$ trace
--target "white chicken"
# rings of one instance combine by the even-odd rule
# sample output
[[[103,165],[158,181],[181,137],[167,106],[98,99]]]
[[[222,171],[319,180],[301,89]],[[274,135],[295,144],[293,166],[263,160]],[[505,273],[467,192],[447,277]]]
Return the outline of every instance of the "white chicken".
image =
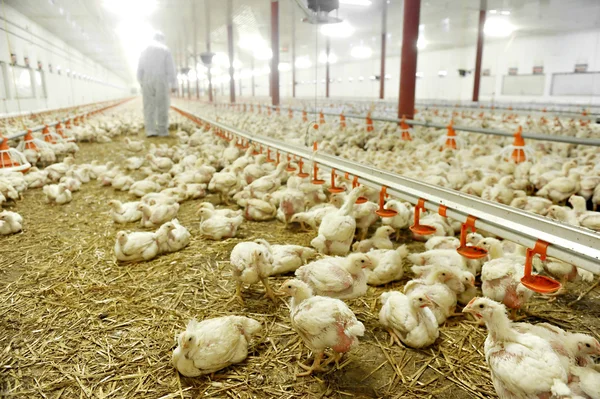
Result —
[[[240,169],[233,167],[230,171],[224,170],[220,172],[214,173],[208,185],[208,190],[218,193],[222,202],[229,205],[229,198],[239,191],[244,184],[243,180],[239,174]]]
[[[264,195],[262,199],[255,198],[251,198],[247,200],[244,212],[244,216],[247,220],[258,221],[266,221],[271,220],[275,218],[277,212],[277,208],[270,202],[270,195],[266,194],[268,195]]]
[[[289,223],[300,223],[302,230],[307,230],[306,225],[310,226],[314,230],[318,229],[323,219],[328,213],[333,212],[339,209],[333,205],[329,204],[321,204],[323,205],[318,205],[305,212],[300,212],[295,214],[290,218]]]
[[[64,184],[67,189],[72,192],[75,192],[80,190],[81,188],[82,182],[75,178],[69,177],[67,176],[63,176],[59,181],[60,181],[60,183]]]
[[[190,241],[191,235],[187,228],[181,225],[177,218],[171,220],[171,222],[174,226],[174,228],[169,230],[167,234],[167,240],[160,243],[159,250],[160,253],[171,252],[175,252],[180,250],[184,248],[188,245]]]
[[[344,203],[341,208],[333,212],[328,213],[324,216],[319,228],[318,236],[311,241],[311,245],[321,253],[329,255],[345,255],[349,252],[356,229],[356,221],[352,213],[356,200],[367,191],[365,186],[361,186],[353,189],[347,196]]]
[[[2,211],[0,214],[0,235],[7,235],[16,233],[22,231],[23,218],[18,213],[10,211]]]
[[[110,200],[108,203],[111,209],[111,216],[114,222],[123,224],[137,221],[142,218],[142,212],[138,208],[139,202],[129,202],[123,203],[117,200]]]
[[[129,193],[138,197],[143,197],[147,194],[152,193],[156,193],[161,191],[161,186],[157,183],[151,180],[141,180],[136,182],[132,184],[129,190]]]
[[[568,380],[568,374],[552,347],[547,341],[535,335],[516,331],[506,314],[505,306],[488,298],[475,298],[462,310],[484,321],[488,329],[488,334],[484,348],[486,361],[490,369],[492,381],[497,394],[502,398],[535,398],[550,397],[554,394],[560,393],[557,397],[565,396],[570,397],[570,390],[567,386]]]
[[[424,279],[412,280],[405,285],[403,290],[405,295],[412,293],[416,293],[425,295],[430,299],[431,303],[430,307],[439,325],[443,324],[447,318],[454,314],[457,303],[457,292],[451,288],[462,287],[462,284],[449,284],[450,280],[459,281],[459,278],[454,271],[446,267],[438,267],[433,268],[430,272]]]
[[[43,190],[45,197],[47,203],[55,203],[61,205],[71,202],[72,198],[71,191],[67,189],[66,185],[62,183],[58,184],[53,184],[44,186]]]
[[[177,215],[180,207],[178,203],[168,205],[162,204],[157,204],[152,206],[142,203],[140,203],[137,208],[142,213],[141,224],[142,227],[156,227],[174,219]]]
[[[580,226],[591,229],[591,230],[600,231],[600,212],[587,211],[586,206],[586,201],[584,197],[574,195],[570,197],[568,201],[572,206],[577,218],[577,220]]]
[[[128,137],[125,137],[125,140],[126,144],[124,148],[128,151],[133,152],[140,152],[144,150],[145,148],[144,141],[136,141],[132,140]]]
[[[173,162],[170,158],[158,156],[151,154],[146,154],[146,158],[152,170],[156,172],[168,172],[173,166]]]
[[[269,244],[263,240],[258,240],[255,242],[242,242],[237,244],[233,249],[230,255],[230,262],[232,269],[232,275],[236,283],[236,299],[243,304],[242,291],[244,284],[251,285],[261,281],[265,287],[266,292],[266,296],[275,302],[275,297],[268,281],[268,276],[272,274],[273,262],[273,258],[269,250]]]
[[[176,227],[171,222],[163,224],[156,232],[134,232],[118,231],[114,248],[117,260],[133,262],[151,260],[159,254],[159,248],[168,238],[168,232]]]
[[[305,196],[303,192],[299,190],[295,189],[291,189],[287,188],[282,195],[277,212],[277,219],[283,222],[287,225],[291,220],[294,215],[305,210]]]
[[[255,180],[252,183],[245,187],[245,190],[249,191],[252,197],[256,198],[268,194],[272,193],[278,189],[281,186],[282,180],[287,173],[285,169],[287,166],[287,162],[282,162],[278,164],[276,170],[267,175],[266,175]]]
[[[426,251],[429,251],[439,249],[456,249],[460,247],[460,240],[455,237],[435,236],[430,237],[425,244]]]
[[[239,227],[243,222],[244,218],[240,215],[232,217],[228,217],[217,214],[215,214],[213,210],[206,208],[199,209],[199,214],[201,219],[200,226],[200,231],[202,235],[214,240],[220,240],[223,238],[230,238],[235,236]]]
[[[140,169],[143,165],[145,161],[146,160],[142,157],[130,157],[125,160],[125,168],[129,170],[136,170]]]
[[[389,250],[381,249],[369,251],[367,254],[373,262],[374,266],[373,270],[365,269],[367,276],[367,283],[370,285],[377,286],[386,284],[390,282],[399,280],[404,276],[403,261],[408,256],[408,250],[405,244],[393,250]]]
[[[270,245],[269,249],[273,258],[271,275],[283,274],[295,271],[300,267],[306,264],[310,260],[314,259],[317,255],[317,252],[312,248],[295,245]]]
[[[300,336],[306,345],[314,353],[314,361],[310,367],[300,363],[298,364],[307,371],[298,375],[301,376],[311,375],[313,371],[322,371],[321,363],[325,350],[329,348],[334,352],[333,359],[337,364],[342,355],[358,344],[358,337],[362,336],[365,330],[364,326],[344,302],[338,299],[320,296],[314,296],[309,286],[300,280],[294,279],[285,281],[279,290],[292,297],[290,303],[290,318],[292,327]]]
[[[393,244],[391,240],[390,241],[390,236],[395,233],[395,229],[392,226],[383,226],[379,227],[371,238],[364,240],[355,242],[352,247],[353,252],[360,252],[365,253],[369,252],[372,248],[379,249],[393,249]]]
[[[199,205],[198,209],[198,213],[200,213],[200,210],[205,208],[211,210],[214,217],[215,216],[219,216],[228,217],[230,218],[238,216],[243,215],[243,211],[241,210],[234,210],[226,208],[222,209],[217,209],[212,203],[208,202],[204,202]]]
[[[395,216],[387,218],[382,218],[382,224],[390,226],[395,229],[396,235],[396,239],[399,239],[401,230],[408,228],[410,224],[412,215],[411,209],[405,203],[395,200],[388,200],[383,208],[393,210],[397,212]]]
[[[533,292],[524,286],[520,281],[524,274],[524,256],[522,260],[517,257],[501,257],[490,260],[483,265],[481,273],[482,289],[483,295],[494,300],[504,304],[512,310],[512,316],[515,320],[517,310],[521,308],[532,296]]]
[[[439,336],[439,332],[438,323],[433,313],[428,306],[432,305],[431,301],[426,295],[419,293],[412,293],[405,295],[397,291],[389,291],[381,294],[380,299],[382,306],[379,315],[379,322],[389,332],[391,343],[395,342],[399,345],[403,343],[408,346],[414,348],[423,348],[433,344]]]
[[[357,298],[363,295],[367,292],[367,277],[363,269],[373,267],[373,262],[367,254],[358,253],[343,257],[328,257],[314,261],[297,269],[295,273],[296,277],[310,286],[315,294],[320,295],[343,299],[352,299]]]
[[[193,318],[188,324],[186,330],[180,333],[177,338],[177,346],[172,355],[172,362],[175,368],[183,375],[187,377],[194,377],[206,374],[210,374],[233,364],[239,363],[247,358],[249,341],[262,330],[261,324],[256,320],[242,316],[226,316],[204,320],[200,323]]]

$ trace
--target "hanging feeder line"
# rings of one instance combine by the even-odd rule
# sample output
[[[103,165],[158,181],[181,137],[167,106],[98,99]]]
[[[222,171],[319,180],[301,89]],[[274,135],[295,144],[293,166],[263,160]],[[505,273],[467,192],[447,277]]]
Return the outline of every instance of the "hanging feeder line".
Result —
[[[10,113],[4,114],[0,116],[0,121],[7,119],[18,119],[28,117],[31,119],[50,113],[65,112],[73,110],[78,109],[105,104],[116,100],[105,100],[107,101],[87,103],[74,106],[64,107],[52,109],[45,109],[37,111],[26,111]]]
[[[539,239],[548,243],[547,255],[577,266],[596,274],[600,274],[600,237],[597,233],[554,221],[547,218],[459,192],[425,183],[327,154],[321,153],[315,154],[308,148],[293,145],[266,137],[257,136],[190,113],[178,107],[172,106],[175,111],[198,123],[227,131],[239,137],[265,146],[273,151],[306,160],[314,159],[324,173],[334,169],[339,173],[347,173],[358,177],[358,183],[380,190],[382,186],[387,186],[387,193],[391,196],[415,204],[422,198],[423,208],[436,213],[440,211],[440,205],[447,216],[462,223],[466,223],[470,215],[476,219],[477,228],[532,249]]]
[[[594,146],[600,146],[600,139],[586,138],[581,138],[569,136],[562,136],[537,133],[522,133],[523,138],[536,140]],[[514,132],[508,132],[492,129],[479,128],[464,126],[454,126],[453,127],[455,131],[461,131],[482,134],[494,135],[508,137],[513,137]],[[443,129],[447,128],[447,124],[422,121],[405,119],[405,123],[412,126],[420,126],[438,128]],[[339,113],[320,111],[311,111],[303,109],[291,108],[295,112],[317,114],[339,117]],[[376,121],[394,123],[398,124],[402,122],[402,119],[382,117],[371,117],[371,121]],[[367,115],[344,114],[345,118],[349,118],[366,120]],[[277,108],[266,104],[265,107],[272,108]],[[223,106],[218,104],[208,104],[215,106]]]
[[[35,127],[29,128],[20,132],[7,137],[8,140],[16,139],[26,135],[28,133],[34,132],[41,131],[49,127],[57,126],[62,123],[69,125],[71,120],[77,120],[76,125],[84,118],[94,114],[99,113],[122,104],[132,99],[134,97],[120,100],[118,102],[89,111],[57,121],[53,123],[42,125]],[[97,104],[106,104],[106,102],[96,103]],[[43,111],[46,112],[56,112],[54,111]]]
[[[524,106],[516,104],[496,103],[484,104],[481,102],[474,104],[448,103],[439,103],[420,100],[415,102],[415,104],[424,107],[458,108],[472,110],[501,110],[510,111],[516,113],[529,113],[533,112],[555,114],[566,114],[572,116],[577,116],[583,119],[595,119],[600,116],[600,106],[596,104],[584,104],[566,103],[562,104],[550,103],[530,103]],[[377,99],[369,100],[365,100],[349,98],[339,98],[339,100],[350,101],[357,103],[371,104],[376,103],[380,105],[387,106],[391,109],[397,110],[397,103]],[[555,107],[557,106],[575,108],[578,110],[571,110],[549,109],[546,107]],[[332,99],[328,99],[329,104]],[[537,108],[533,105],[540,107],[544,108]],[[582,111],[583,107],[587,111]],[[595,109],[595,113],[590,111]]]

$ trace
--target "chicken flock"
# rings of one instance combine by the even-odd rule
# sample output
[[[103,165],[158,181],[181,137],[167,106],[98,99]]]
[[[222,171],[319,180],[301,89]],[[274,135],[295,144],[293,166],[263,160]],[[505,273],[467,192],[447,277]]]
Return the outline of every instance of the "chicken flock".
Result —
[[[258,240],[238,243],[230,253],[231,277],[237,287],[231,298],[244,304],[244,292],[261,282],[267,299],[279,304],[280,296],[289,296],[290,324],[313,354],[311,365],[301,364],[303,377],[322,370],[358,345],[366,329],[345,301],[365,296],[370,286],[380,286],[403,279],[407,264],[414,277],[399,291],[385,291],[380,297],[379,323],[389,334],[391,343],[411,348],[434,346],[439,337],[439,327],[450,317],[462,317],[457,306],[487,326],[489,333],[484,350],[496,391],[501,398],[600,398],[600,367],[593,358],[600,355],[600,343],[590,335],[566,331],[546,323],[516,323],[517,313],[535,294],[519,282],[524,273],[525,248],[482,232],[468,234],[468,243],[487,249],[488,256],[480,260],[467,259],[458,254],[460,224],[437,214],[424,214],[421,222],[435,227],[434,235],[411,237],[425,242],[425,252],[411,253],[406,245],[396,242],[409,235],[414,211],[412,204],[389,198],[384,207],[397,211],[394,217],[380,218],[376,214],[378,193],[338,175],[335,184],[345,191],[331,194],[329,184],[317,185],[295,174],[300,165],[292,159],[276,161],[255,145],[241,146],[237,140],[228,141],[187,121],[178,122],[177,145],[158,145],[127,137],[122,142],[131,155],[121,166],[112,162],[75,163],[76,145],[52,150],[58,162],[46,164],[46,157],[28,152],[27,157],[34,166],[26,173],[0,173],[0,202],[18,201],[26,189],[42,188],[49,206],[66,204],[90,181],[131,194],[132,202],[109,201],[106,206],[114,222],[128,227],[115,236],[114,254],[124,264],[151,260],[165,253],[180,251],[190,243],[191,232],[177,220],[180,202],[198,200],[199,233],[207,240],[225,240],[236,236],[244,221],[278,221],[288,227],[315,232],[310,247]],[[524,163],[503,162],[500,153],[502,139],[473,135],[462,138],[470,146],[456,150],[438,148],[439,129],[414,129],[412,141],[401,141],[401,132],[390,124],[378,126],[379,131],[366,132],[363,126],[349,124],[345,129],[325,123],[310,138],[320,143],[320,150],[431,183],[476,195],[588,229],[600,231],[600,213],[587,209],[600,204],[600,150],[562,144],[535,144],[533,157]],[[261,337],[262,323],[241,314],[191,322],[177,337],[172,362],[180,373],[189,377],[209,374],[245,360],[251,340]],[[221,112],[220,121],[248,130],[304,145],[302,122],[263,115]],[[119,123],[100,115],[66,132],[79,141],[109,142],[125,132],[136,134],[143,126],[128,114]],[[592,282],[593,274],[551,257],[534,262],[535,271],[553,276],[563,282]],[[0,235],[22,232],[24,221],[16,212],[0,212]],[[272,276],[291,275],[280,287],[272,287]],[[516,123],[508,115],[502,123]],[[481,120],[494,123],[493,115]]]

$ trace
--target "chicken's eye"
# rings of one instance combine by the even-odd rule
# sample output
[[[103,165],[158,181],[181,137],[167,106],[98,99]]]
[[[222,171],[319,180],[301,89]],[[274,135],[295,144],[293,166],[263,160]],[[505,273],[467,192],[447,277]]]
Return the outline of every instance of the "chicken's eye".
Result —
[[[361,260],[361,264],[362,263],[366,262],[363,260],[365,259]]]
[[[290,289],[293,287],[290,285],[288,285],[287,288]]]
[[[192,341],[192,337],[191,336],[188,340],[190,343]]]
[[[483,309],[485,307],[482,303],[481,305],[480,303],[479,308]]]
[[[441,275],[445,277],[446,275],[446,273],[442,273]]]
[[[587,348],[590,348],[591,347],[589,343],[587,343],[585,344]]]
[[[421,298],[417,299],[421,302],[424,300]]]

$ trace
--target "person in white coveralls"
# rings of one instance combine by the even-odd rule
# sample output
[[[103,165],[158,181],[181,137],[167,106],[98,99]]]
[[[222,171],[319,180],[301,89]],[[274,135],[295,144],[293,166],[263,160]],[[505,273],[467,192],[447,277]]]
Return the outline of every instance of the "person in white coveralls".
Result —
[[[165,44],[165,38],[162,33],[157,32],[149,46],[141,53],[139,60],[137,72],[137,79],[141,87],[143,99],[144,117],[146,133],[148,137],[157,136],[168,136],[168,125],[169,95],[170,89],[176,89],[177,85],[175,65],[171,52]]]

